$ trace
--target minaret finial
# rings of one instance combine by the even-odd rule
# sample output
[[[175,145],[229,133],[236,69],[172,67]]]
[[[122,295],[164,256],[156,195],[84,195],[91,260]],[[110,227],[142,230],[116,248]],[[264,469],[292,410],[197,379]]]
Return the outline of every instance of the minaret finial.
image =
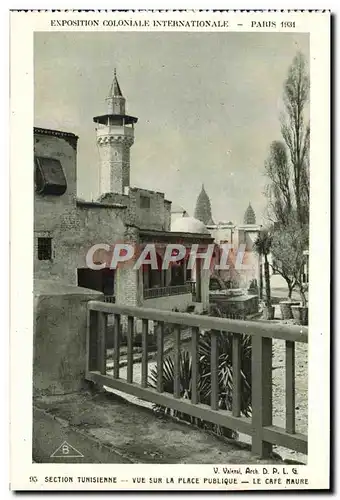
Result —
[[[114,68],[114,77],[118,76],[117,75],[117,71],[115,66]]]

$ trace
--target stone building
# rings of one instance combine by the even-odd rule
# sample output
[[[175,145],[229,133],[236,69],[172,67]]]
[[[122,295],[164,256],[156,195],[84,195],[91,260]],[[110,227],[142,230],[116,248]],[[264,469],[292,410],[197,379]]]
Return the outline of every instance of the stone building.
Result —
[[[207,309],[209,300],[209,276],[201,269],[197,258],[196,293],[192,294],[192,274],[187,268],[185,259],[175,266],[163,271],[162,266],[166,244],[181,243],[189,250],[194,243],[204,247],[212,242],[210,234],[193,232],[189,227],[176,231],[171,231],[171,202],[165,198],[164,193],[130,186],[130,149],[134,141],[134,131],[137,118],[126,114],[126,103],[115,73],[108,97],[106,114],[94,117],[99,157],[100,194],[96,202],[77,199],[77,136],[71,133],[34,127],[34,156],[35,178],[34,216],[34,240],[35,244],[34,273],[36,278],[57,280],[103,292],[108,300],[114,300],[118,303],[140,306],[184,310],[193,303],[198,309]],[[106,265],[116,243],[131,243],[139,253],[149,243],[156,243],[158,268],[153,270],[147,264],[136,271],[131,264],[111,269]],[[110,246],[110,251],[99,249],[94,254],[93,261],[100,269],[95,270],[88,267],[86,257],[91,248],[104,244]]]
[[[220,245],[229,244],[231,248],[228,260],[229,270],[222,270],[217,273],[224,281],[229,282],[232,286],[237,287],[247,288],[255,278],[259,282],[260,268],[260,257],[253,251],[253,246],[261,227],[256,221],[255,213],[250,202],[243,216],[244,224],[234,224],[232,221],[215,223],[213,222],[210,199],[203,185],[197,199],[195,213],[196,218],[205,223],[207,229],[210,233],[216,245],[217,253]],[[246,269],[235,269],[236,262],[249,267]],[[244,252],[242,262],[238,262],[238,251]],[[218,254],[216,257],[216,263],[218,263]]]

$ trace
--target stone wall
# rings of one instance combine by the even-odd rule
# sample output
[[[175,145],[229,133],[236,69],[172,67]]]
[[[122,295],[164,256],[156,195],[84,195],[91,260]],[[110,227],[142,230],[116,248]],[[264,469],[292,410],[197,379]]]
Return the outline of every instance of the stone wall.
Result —
[[[115,131],[108,128],[106,136],[101,129],[97,142],[100,156],[99,174],[100,182],[100,193],[103,194],[107,192],[111,192],[123,194],[124,192],[124,188],[129,186],[130,182],[130,149],[133,143],[133,135],[125,136],[124,133],[124,126],[122,129],[123,135],[115,135]]]
[[[170,231],[171,229],[171,208],[172,202],[167,200],[164,200],[164,228],[166,231]]]
[[[140,306],[143,295],[143,290],[142,269],[134,270],[132,262],[127,262],[125,266],[124,263],[116,269],[115,276],[115,286],[116,304],[125,304],[133,306]],[[124,240],[138,249],[139,241],[139,233],[138,229],[132,226],[126,228],[124,235]]]
[[[129,211],[131,219],[135,225],[143,229],[149,229],[165,231],[170,229],[170,224],[169,220],[170,216],[169,207],[168,208],[169,203],[164,201],[164,193],[156,192],[149,190],[137,188],[130,188],[129,195],[130,193],[130,206]],[[143,208],[141,205],[141,197],[149,198],[150,208]]]
[[[121,204],[127,207],[122,216],[124,223],[136,226],[143,229],[150,229],[164,231],[170,231],[171,227],[171,202],[164,199],[164,194],[145,189],[130,187],[124,194],[118,193],[106,193],[99,198],[100,203]],[[145,196],[149,199],[150,208],[141,208],[141,197]]]
[[[60,196],[35,194],[34,242],[35,246],[34,274],[36,278],[54,280],[77,285],[77,269],[87,267],[86,256],[93,245],[127,242],[139,246],[138,228],[165,231],[170,231],[171,212],[171,202],[164,199],[164,194],[146,189],[130,188],[123,193],[108,193],[100,197],[100,202],[79,202],[76,197],[76,144],[61,132],[44,131],[35,134],[35,155],[60,159],[67,181],[67,192]],[[130,267],[117,269],[115,276],[115,292],[117,304],[141,305],[143,298],[143,281],[142,270],[136,271]],[[38,260],[38,240],[42,237],[52,238],[52,257],[48,260]],[[128,163],[128,149],[122,143],[115,148],[119,154],[115,161]],[[149,198],[149,206],[142,208],[141,197]],[[114,148],[108,144],[111,154]]]
[[[103,294],[82,288],[43,280],[34,280],[34,334],[33,365],[33,386],[34,394],[46,394],[50,395],[70,393],[78,390],[83,387],[86,362],[86,342],[87,304],[89,300],[100,300]]]
[[[64,277],[70,283],[76,283],[76,277],[74,267],[70,268],[67,262],[62,261],[65,256],[67,260],[67,252],[61,249],[62,243],[60,240],[60,234],[64,231],[61,227],[65,224],[66,231],[70,228],[75,231],[77,222],[75,214],[76,210],[76,148],[71,145],[66,138],[35,133],[34,142],[34,154],[38,156],[54,158],[59,160],[63,168],[67,183],[67,191],[61,196],[46,196],[35,193],[34,204],[34,244],[35,255],[34,266],[35,276],[46,279],[51,277],[57,279]],[[40,261],[37,257],[38,237],[52,237],[52,259],[48,261]]]
[[[34,273],[36,278],[58,280],[71,284],[77,284],[77,268],[86,268],[86,254],[93,245],[102,243],[111,244],[124,241],[125,227],[123,220],[126,219],[126,209],[112,208],[89,203],[82,205],[76,204],[76,150],[62,137],[39,135],[35,139],[35,153],[39,156],[47,156],[59,159],[63,167],[68,185],[66,193],[61,196],[35,194],[34,240],[35,248]],[[37,253],[38,237],[52,237],[52,260],[38,260]]]

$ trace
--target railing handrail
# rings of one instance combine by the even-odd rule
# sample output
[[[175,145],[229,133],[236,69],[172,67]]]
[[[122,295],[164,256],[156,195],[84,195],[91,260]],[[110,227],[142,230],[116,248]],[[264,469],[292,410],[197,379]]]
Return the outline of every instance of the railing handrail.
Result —
[[[146,308],[108,303],[97,301],[88,301],[88,309],[109,314],[117,314],[155,321],[201,328],[207,330],[216,330],[235,333],[272,338],[295,342],[308,343],[308,328],[303,326],[277,324],[269,321],[268,323],[261,322],[214,317],[194,314],[169,311],[163,311],[158,309]]]

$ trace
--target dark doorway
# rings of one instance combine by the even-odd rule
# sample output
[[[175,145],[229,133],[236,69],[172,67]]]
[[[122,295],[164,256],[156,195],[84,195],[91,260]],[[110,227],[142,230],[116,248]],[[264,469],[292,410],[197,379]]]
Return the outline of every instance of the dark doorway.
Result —
[[[77,270],[78,286],[98,291],[110,296],[114,296],[114,270],[105,268],[101,270],[95,270],[87,268],[81,268]]]

